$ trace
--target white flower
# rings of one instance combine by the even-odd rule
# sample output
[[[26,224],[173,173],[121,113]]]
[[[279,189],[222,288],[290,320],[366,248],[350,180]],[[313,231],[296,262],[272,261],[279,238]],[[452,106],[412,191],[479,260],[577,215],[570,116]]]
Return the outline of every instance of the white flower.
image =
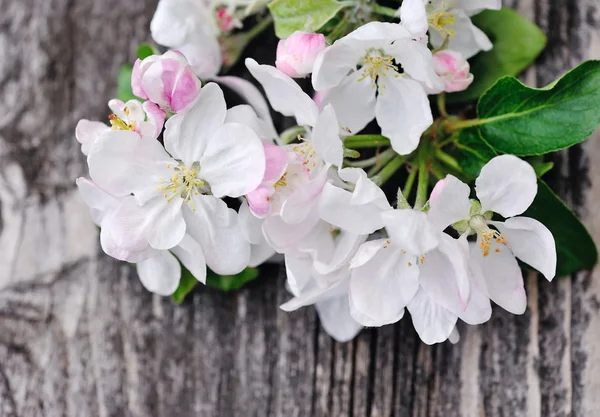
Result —
[[[222,55],[218,39],[220,31],[215,10],[210,6],[210,1],[204,0],[160,0],[150,26],[153,39],[159,44],[174,49],[178,50],[184,54],[197,75],[201,78],[209,78],[215,76],[220,70],[222,63]]]
[[[363,326],[351,316],[348,295],[348,287],[350,276],[348,265],[361,243],[366,239],[366,235],[361,236],[342,230],[338,237],[333,236],[331,226],[325,222],[320,222],[313,232],[315,239],[313,240],[314,246],[305,248],[306,253],[302,255],[285,255],[286,271],[288,279],[288,286],[294,297],[280,307],[286,311],[292,311],[301,307],[314,304],[319,315],[320,321],[327,333],[339,342],[345,342],[353,339]]]
[[[111,127],[101,122],[83,119],[79,121],[76,127],[76,138],[81,144],[81,150],[84,155],[88,154],[91,147],[94,142],[105,133],[114,130],[127,130],[135,132],[145,139],[156,139],[162,130],[166,113],[153,103],[149,102],[142,103],[136,100],[131,100],[126,103],[116,99],[109,101],[108,105],[113,113],[109,117]]]
[[[422,134],[433,122],[430,106],[426,91],[439,92],[444,89],[444,82],[434,73],[432,55],[424,43],[413,40],[411,34],[400,24],[370,22],[337,41],[320,54],[315,63],[312,79],[313,87],[318,91],[329,90],[323,100],[323,104],[332,103],[341,124],[354,133],[361,131],[375,116],[384,136],[389,138],[395,151],[401,154],[408,154],[416,148]]]
[[[402,24],[408,28],[413,36],[417,38],[426,38],[426,33],[429,28],[431,45],[435,48],[440,48],[448,38],[447,47],[461,53],[468,59],[482,50],[487,51],[492,49],[493,45],[487,36],[471,22],[470,17],[486,9],[497,10],[501,8],[501,0],[404,0],[398,12],[400,16]]]
[[[78,178],[76,182],[83,199],[90,208],[94,222],[101,228],[100,237],[101,246],[106,253],[118,259],[137,263],[136,267],[140,279],[145,288],[154,293],[165,296],[170,295],[176,290],[179,284],[181,273],[180,261],[201,282],[205,283],[206,277],[206,266],[201,247],[190,235],[186,234],[180,243],[170,251],[154,249],[148,246],[140,251],[131,251],[119,246],[112,237],[110,232],[109,221],[105,223],[105,219],[110,217],[123,199],[134,199],[130,196],[119,199],[111,195],[92,182],[84,178]],[[179,262],[175,257],[171,252],[178,256]]]
[[[448,176],[432,202],[429,217],[438,228],[444,228],[452,224],[461,234],[477,234],[477,246],[473,246],[470,251],[471,259],[480,269],[485,281],[486,293],[490,299],[513,314],[522,314],[526,308],[526,298],[521,271],[515,258],[518,258],[541,272],[548,280],[552,280],[556,271],[556,250],[554,238],[549,230],[537,220],[520,216],[532,203],[537,192],[537,181],[535,172],[529,164],[512,155],[503,155],[494,158],[485,165],[476,181],[476,191],[479,201],[469,199],[470,190],[468,186],[452,176]],[[492,221],[493,212],[505,217],[505,221]]]
[[[185,113],[175,115],[167,122],[164,137],[165,149],[157,140],[140,140],[139,135],[126,131],[107,132],[93,144],[88,157],[91,177],[99,186],[117,198],[133,195],[133,204],[120,203],[113,213],[109,227],[113,237],[119,246],[131,249],[143,248],[148,245],[155,249],[163,250],[170,249],[179,244],[187,233],[199,242],[209,267],[219,274],[231,274],[239,272],[248,264],[250,249],[237,224],[238,215],[219,198],[226,196],[239,197],[256,188],[261,181],[265,168],[265,159],[262,144],[251,128],[235,123],[225,123],[226,107],[222,92],[216,84],[208,83],[201,91],[196,103]]]

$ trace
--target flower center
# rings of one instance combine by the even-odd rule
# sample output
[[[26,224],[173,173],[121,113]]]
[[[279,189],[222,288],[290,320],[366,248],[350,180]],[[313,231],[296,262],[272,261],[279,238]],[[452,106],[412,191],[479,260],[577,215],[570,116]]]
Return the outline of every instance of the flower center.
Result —
[[[179,165],[174,168],[174,172],[170,179],[166,180],[160,178],[157,190],[163,193],[163,197],[170,202],[175,198],[179,196],[187,203],[191,200],[194,195],[205,194],[210,193],[210,187],[208,183],[198,177],[200,166],[198,162],[194,162],[191,167],[185,166],[183,162],[179,161]],[[170,168],[169,164],[166,168]]]
[[[290,145],[292,150],[302,159],[302,163],[307,172],[309,173],[313,170],[316,169],[320,162],[313,145],[311,140],[303,140],[302,143]]]
[[[137,126],[135,120],[129,121],[130,120],[125,121],[115,114],[110,114],[109,119],[111,126],[111,130],[126,130],[135,131]],[[129,120],[130,111],[128,107],[124,107],[123,111]]]
[[[362,71],[362,75],[358,80],[359,82],[370,77],[372,81],[372,88],[376,88],[378,85],[380,90],[385,88],[385,84],[381,80],[390,73],[395,77],[400,76],[398,66],[394,64],[394,59],[392,56],[386,55],[384,51],[380,49],[370,49],[363,59]]]
[[[497,231],[490,228],[487,224],[485,217],[481,214],[477,214],[470,219],[468,223],[471,228],[475,231],[480,238],[480,242],[479,245],[484,257],[487,257],[491,252],[491,243],[494,239],[498,244],[507,245],[507,242],[504,236]],[[495,248],[493,252],[497,253],[501,252],[501,248]]]
[[[440,9],[430,11],[427,15],[429,24],[433,28],[441,33],[444,38],[453,37],[455,36],[455,30],[450,27],[455,24],[456,20],[454,14],[448,12],[448,8],[452,7],[453,3],[446,4],[446,0],[443,0]]]

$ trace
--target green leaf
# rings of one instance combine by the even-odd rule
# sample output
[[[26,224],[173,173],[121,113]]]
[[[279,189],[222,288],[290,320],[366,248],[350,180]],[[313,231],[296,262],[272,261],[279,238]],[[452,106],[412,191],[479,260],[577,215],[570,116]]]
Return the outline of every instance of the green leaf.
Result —
[[[578,218],[548,186],[544,181],[538,179],[538,193],[533,203],[523,215],[536,219],[545,225],[552,233],[556,241],[558,262],[557,263],[557,276],[563,276],[570,275],[580,270],[590,269],[597,263],[598,255],[596,246],[588,231]]]
[[[344,8],[355,4],[349,1],[339,2],[332,0],[275,0],[267,5],[275,21],[275,30],[277,37],[281,39],[286,38],[296,31],[307,31],[316,32],[330,20],[335,17],[338,12]]]
[[[208,269],[207,274],[207,285],[222,291],[226,292],[239,289],[249,282],[257,278],[259,274],[258,268],[248,268],[236,275],[229,275],[225,276],[216,274]]]
[[[118,78],[117,91],[116,98],[124,102],[137,98],[132,92],[131,83],[132,65],[125,65],[121,67]]]
[[[497,155],[497,154],[481,137],[477,128],[473,127],[461,130],[458,134],[457,140],[455,143],[456,147],[456,151],[454,155],[463,171],[466,174],[473,180],[478,176],[483,166],[491,159]]]
[[[499,10],[486,10],[473,18],[473,23],[486,33],[494,45],[491,51],[480,53],[470,60],[471,64],[471,71],[475,77],[473,84],[465,91],[448,95],[448,102],[462,102],[476,99],[480,96],[502,76],[515,76],[532,64],[535,59],[543,50],[546,44],[546,37],[535,24],[511,9],[506,8]]]
[[[137,50],[137,55],[140,60],[142,60],[150,56],[157,54],[157,53],[151,45],[146,43],[140,45]]]
[[[193,276],[191,272],[182,265],[181,268],[181,276],[179,285],[175,293],[171,296],[175,303],[180,304],[184,301],[185,297],[195,288],[199,281]]]
[[[527,159],[527,161],[534,169],[537,177],[540,178],[548,172],[554,167],[554,163],[545,161],[543,156],[539,155],[538,156],[534,156]]]
[[[529,88],[513,77],[502,78],[482,96],[478,103],[479,127],[482,137],[493,147],[502,152],[521,156],[540,155],[566,148],[583,141],[593,133],[600,123],[600,61],[588,61],[568,73],[554,84],[541,89]]]

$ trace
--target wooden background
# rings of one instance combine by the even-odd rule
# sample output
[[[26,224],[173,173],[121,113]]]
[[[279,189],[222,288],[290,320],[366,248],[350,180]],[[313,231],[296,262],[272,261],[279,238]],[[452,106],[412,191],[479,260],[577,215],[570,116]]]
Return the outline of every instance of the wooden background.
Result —
[[[336,344],[320,328],[313,308],[287,315],[276,307],[287,298],[282,270],[272,265],[263,279],[232,295],[202,288],[183,307],[145,292],[132,269],[105,256],[98,247],[97,232],[75,190],[74,179],[85,173],[85,161],[74,138],[74,126],[79,118],[105,119],[120,64],[133,61],[137,44],[149,39],[148,26],[157,0],[0,0],[0,417],[25,416],[165,416],[270,416],[462,416],[600,416],[600,270],[549,283],[532,274],[528,279],[529,308],[524,316],[514,317],[497,308],[490,323],[476,327],[461,326],[462,342],[428,347],[419,341],[407,318],[395,326],[363,331],[353,343]],[[598,0],[514,0],[505,2],[538,23],[549,38],[549,48],[525,78],[530,84],[543,86],[585,59],[600,58],[600,8]],[[600,142],[598,137],[557,156],[553,183],[582,217],[600,242]]]

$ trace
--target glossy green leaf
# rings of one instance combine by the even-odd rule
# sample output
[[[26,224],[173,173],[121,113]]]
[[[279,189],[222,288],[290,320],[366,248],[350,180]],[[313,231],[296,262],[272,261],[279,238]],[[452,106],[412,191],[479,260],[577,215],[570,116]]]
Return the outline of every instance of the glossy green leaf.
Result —
[[[535,218],[546,226],[552,233],[555,239],[557,248],[557,276],[563,276],[570,275],[580,270],[590,269],[597,263],[598,255],[596,246],[588,231],[578,218],[548,186],[544,181],[538,179],[538,193],[531,207],[525,212],[524,216]]]
[[[136,96],[132,93],[131,83],[132,65],[125,65],[121,67],[118,78],[117,91],[116,98],[126,103],[129,100],[136,99]]]
[[[491,159],[498,154],[481,138],[477,127],[472,127],[459,132],[455,145],[456,149],[454,155],[463,171],[472,181],[478,176],[483,166]]]
[[[583,141],[593,133],[600,123],[600,61],[588,61],[568,73],[559,80],[546,88],[536,89],[527,87],[513,77],[506,77],[501,79],[481,97],[478,105],[479,127],[482,137],[493,147],[502,152],[521,156],[540,155],[566,148]]]
[[[335,16],[341,9],[354,5],[351,1],[340,2],[333,0],[273,0],[268,6],[274,19],[276,36],[282,39],[286,38],[296,31],[305,31],[316,32]]]
[[[236,275],[229,275],[225,276],[216,274],[208,269],[207,274],[207,285],[222,291],[226,292],[239,289],[249,282],[257,278],[259,274],[259,270],[255,268],[248,268]]]
[[[147,44],[143,44],[138,47],[137,52],[137,57],[141,60],[142,60],[150,56],[157,54],[157,53],[151,45]]]
[[[535,24],[511,9],[505,8],[500,10],[486,10],[473,18],[473,23],[485,32],[494,45],[493,50],[486,52],[481,52],[470,60],[471,70],[475,77],[473,84],[466,91],[448,95],[448,102],[462,102],[476,99],[480,96],[500,78],[504,76],[515,76],[532,64],[536,58],[543,50],[546,44],[546,37]]]

